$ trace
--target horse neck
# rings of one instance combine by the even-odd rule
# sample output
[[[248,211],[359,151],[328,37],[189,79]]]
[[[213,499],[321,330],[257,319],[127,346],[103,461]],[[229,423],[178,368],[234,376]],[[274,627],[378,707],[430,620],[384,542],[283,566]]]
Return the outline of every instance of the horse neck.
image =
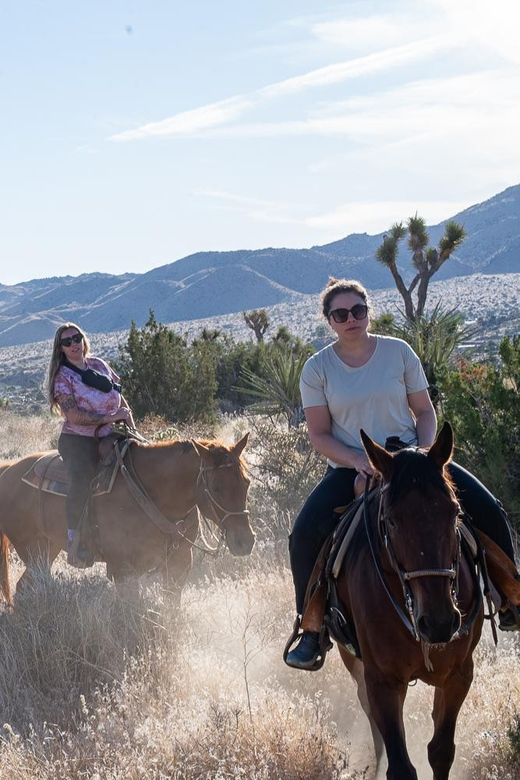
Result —
[[[187,446],[187,442],[174,442],[166,445],[136,448],[135,455],[132,451],[132,460],[136,473],[158,505],[177,515],[183,515],[196,504],[195,496],[197,481],[200,468],[200,459],[193,447]]]

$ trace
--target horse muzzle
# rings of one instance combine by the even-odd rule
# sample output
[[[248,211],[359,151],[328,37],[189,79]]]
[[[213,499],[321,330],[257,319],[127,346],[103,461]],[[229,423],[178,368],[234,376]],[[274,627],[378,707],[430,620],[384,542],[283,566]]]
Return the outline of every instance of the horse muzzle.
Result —
[[[421,640],[431,645],[446,644],[450,642],[461,626],[461,615],[458,609],[454,608],[441,615],[438,612],[432,615],[424,613],[416,617],[415,621],[418,634]]]
[[[226,544],[231,554],[237,557],[242,557],[250,555],[254,546],[256,537],[249,525],[232,526],[228,524],[225,530],[225,538]]]

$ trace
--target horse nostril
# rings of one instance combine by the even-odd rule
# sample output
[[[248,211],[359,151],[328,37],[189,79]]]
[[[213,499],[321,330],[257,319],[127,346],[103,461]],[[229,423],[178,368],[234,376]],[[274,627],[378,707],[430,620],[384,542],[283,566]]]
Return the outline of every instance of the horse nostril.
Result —
[[[445,619],[440,621],[438,617],[432,617],[428,615],[421,615],[417,621],[417,628],[421,637],[430,644],[444,644],[450,641],[455,633],[460,627],[461,621],[461,617],[459,612],[455,610]]]

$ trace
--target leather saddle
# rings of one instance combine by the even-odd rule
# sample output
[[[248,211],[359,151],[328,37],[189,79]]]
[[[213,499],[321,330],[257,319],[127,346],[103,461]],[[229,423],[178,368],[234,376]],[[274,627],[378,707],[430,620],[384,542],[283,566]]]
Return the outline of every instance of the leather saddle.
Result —
[[[53,450],[39,458],[22,477],[22,481],[39,490],[57,495],[67,496],[70,488],[70,482],[66,466],[57,450]],[[100,440],[99,455],[99,472],[92,485],[92,496],[111,492],[117,473],[119,464],[116,456],[115,447],[119,448],[123,459],[128,449],[129,441],[116,434],[107,436]]]

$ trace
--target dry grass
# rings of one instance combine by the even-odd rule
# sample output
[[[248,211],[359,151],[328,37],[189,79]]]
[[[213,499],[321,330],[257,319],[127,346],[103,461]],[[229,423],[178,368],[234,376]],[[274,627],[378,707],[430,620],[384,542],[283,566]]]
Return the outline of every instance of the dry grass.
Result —
[[[291,516],[273,505],[271,515],[264,514],[261,537],[250,559],[238,560],[226,555],[215,560],[199,559],[179,609],[175,609],[157,583],[139,584],[118,593],[99,567],[89,573],[76,573],[59,560],[51,577],[39,570],[32,586],[19,598],[15,612],[0,615],[0,777],[14,780],[54,780],[60,778],[103,780],[233,778],[334,780],[368,777],[372,759],[368,728],[355,698],[355,689],[334,650],[322,671],[314,675],[285,668],[281,654],[292,623],[293,597],[285,540]],[[520,779],[508,731],[520,711],[519,636],[501,637],[498,651],[490,647],[488,634],[477,653],[476,678],[459,720],[455,780]],[[406,719],[409,747],[421,778],[431,777],[426,762],[426,744],[431,735],[432,690],[420,684],[410,689]],[[30,425],[1,416],[0,434],[5,439],[5,420],[18,454],[26,454],[35,442],[37,419]],[[42,438],[33,449],[48,448],[56,431],[42,422]]]
[[[48,414],[20,416],[7,410],[1,410],[0,415],[0,460],[14,460],[25,456],[31,453],[54,448],[56,447],[62,423],[59,417]]]

